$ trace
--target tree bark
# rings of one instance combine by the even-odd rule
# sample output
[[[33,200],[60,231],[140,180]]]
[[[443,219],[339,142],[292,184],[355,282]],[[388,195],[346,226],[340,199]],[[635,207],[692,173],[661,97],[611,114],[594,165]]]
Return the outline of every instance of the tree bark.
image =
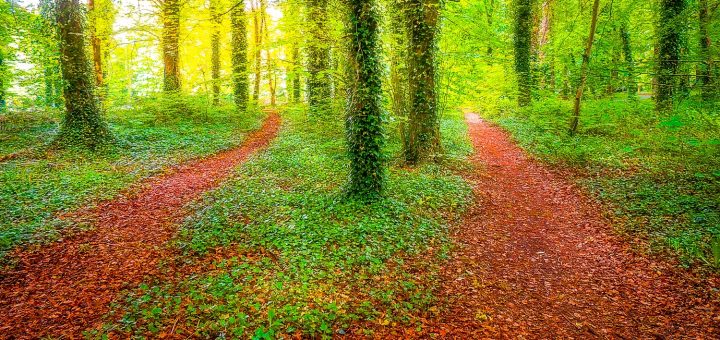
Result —
[[[248,49],[247,32],[247,19],[245,13],[245,4],[242,0],[240,3],[235,5],[231,10],[232,40],[232,72],[234,101],[238,111],[244,111],[247,107],[249,99]]]
[[[699,13],[698,17],[699,23],[699,52],[701,60],[698,71],[698,76],[701,87],[701,92],[703,100],[712,100],[718,92],[714,85],[714,79],[713,75],[714,63],[710,50],[711,44],[711,39],[709,33],[709,28],[711,16],[710,10],[708,4],[708,0],[699,0]]]
[[[217,0],[210,0],[210,13],[213,23],[213,27],[211,37],[211,74],[212,80],[213,102],[214,105],[218,105],[220,98],[220,84],[219,82],[221,66],[220,53],[220,29],[222,22],[222,17],[218,15],[218,7]]]
[[[440,0],[407,0],[407,25],[409,45],[408,71],[409,77],[409,103],[408,149],[405,155],[407,164],[416,164],[432,157],[440,148],[440,138],[438,112],[438,101],[436,89],[436,49],[440,4]]]
[[[95,92],[95,83],[93,77],[93,72],[86,54],[84,29],[83,23],[84,17],[79,0],[57,0],[57,21],[58,25],[61,57],[61,69],[64,82],[64,94],[66,110],[56,142],[60,145],[76,145],[83,146],[93,149],[112,140],[110,132],[100,113],[99,104]]]
[[[686,7],[686,0],[660,0],[660,19],[658,23],[658,56],[657,87],[655,97],[657,111],[667,111],[672,109],[674,97],[677,93],[680,87],[680,83],[677,78],[680,64],[683,34],[683,21],[682,14]]]
[[[352,69],[352,91],[351,99],[348,104],[348,117],[346,126],[348,139],[348,148],[351,162],[350,181],[350,192],[362,198],[373,198],[381,193],[385,179],[384,160],[382,153],[384,142],[382,122],[382,69],[380,52],[379,23],[375,0],[350,0],[350,54]]]
[[[260,95],[260,88],[262,77],[262,55],[263,33],[263,22],[266,5],[265,4],[265,0],[259,0],[259,4],[253,6],[254,16],[254,43],[255,41],[254,50],[255,57],[254,66],[255,74],[253,90],[253,99],[258,104]]]
[[[330,66],[330,49],[329,44],[326,40],[327,30],[326,24],[327,14],[328,0],[306,0],[308,11],[309,24],[307,47],[308,69],[309,75],[307,80],[308,98],[311,112],[318,113],[322,113],[327,109],[330,102],[331,92],[331,82],[329,70]]]
[[[163,88],[165,92],[175,92],[180,90],[181,86],[181,81],[179,69],[179,37],[180,15],[180,0],[164,0],[162,4],[162,17],[163,23],[162,42],[164,69],[164,84]]]
[[[293,66],[292,86],[293,100],[294,103],[298,103],[302,101],[301,94],[301,82],[299,69],[298,65],[302,64],[301,63],[300,58],[300,47],[295,42],[292,50]]]
[[[515,9],[515,32],[514,36],[515,64],[515,69],[518,79],[518,105],[521,107],[529,106],[532,102],[532,79],[530,57],[531,59],[532,31],[532,0],[516,0]]]
[[[407,60],[408,62],[408,35],[405,21],[403,2],[393,2],[394,6],[391,8],[390,29],[391,38],[390,61],[390,86],[392,107],[393,115],[399,119],[399,131],[403,146],[403,153],[407,153],[409,148],[408,141],[407,125],[408,113],[408,95],[409,91],[408,86],[409,81]]]
[[[574,135],[577,129],[579,122],[581,103],[583,93],[587,77],[587,73],[593,44],[597,25],[597,21],[599,9],[599,4],[600,0],[594,0],[590,31],[589,34],[585,51],[583,55],[583,59],[581,69],[581,77],[575,97],[573,117],[570,127],[570,134]]]
[[[97,30],[96,26],[97,20],[97,16],[95,8],[95,0],[88,0],[88,11],[90,18],[90,39],[92,48],[93,56],[93,63],[95,76],[96,86],[101,88],[103,85],[103,75],[102,54],[101,41],[97,34]]]
[[[625,60],[627,71],[627,80],[626,85],[629,98],[634,99],[637,97],[638,87],[635,72],[635,65],[630,37],[627,26],[627,22],[623,22],[620,28],[620,32],[623,48],[622,47]]]

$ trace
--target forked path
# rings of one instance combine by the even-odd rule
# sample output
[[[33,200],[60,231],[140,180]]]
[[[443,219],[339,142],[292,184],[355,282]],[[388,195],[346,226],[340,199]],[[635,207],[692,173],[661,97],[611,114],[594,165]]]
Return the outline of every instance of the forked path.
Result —
[[[473,161],[478,169],[470,176],[478,202],[455,233],[454,237],[460,244],[460,248],[443,272],[442,300],[448,301],[448,310],[430,323],[430,330],[460,338],[518,338],[662,338],[667,337],[720,338],[720,281],[717,276],[703,277],[672,265],[633,254],[612,232],[611,227],[602,217],[599,206],[572,184],[572,180],[527,157],[500,128],[487,123],[474,114],[467,114],[466,118],[475,150]]]
[[[233,169],[253,153],[266,146],[276,136],[280,126],[280,116],[275,112],[271,112],[260,129],[250,134],[240,146],[181,166],[171,172],[148,180],[137,191],[100,204],[96,208],[78,214],[94,225],[93,229],[45,246],[36,251],[18,251],[15,255],[20,262],[13,272],[3,274],[0,280],[0,338],[37,338],[48,336],[80,337],[83,330],[96,325],[121,290],[136,286],[144,277],[158,274],[158,265],[170,252],[164,245],[176,232],[178,220],[183,216],[183,206],[204,192],[216,186],[231,173]]]

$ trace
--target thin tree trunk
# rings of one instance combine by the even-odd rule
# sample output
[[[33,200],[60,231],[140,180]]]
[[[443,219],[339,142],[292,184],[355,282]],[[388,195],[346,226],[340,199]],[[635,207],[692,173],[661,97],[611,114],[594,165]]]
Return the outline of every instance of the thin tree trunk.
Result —
[[[238,111],[244,111],[248,105],[249,95],[248,52],[247,29],[247,19],[245,15],[245,3],[243,1],[231,8],[232,42],[232,72],[234,101]]]
[[[408,149],[405,155],[408,164],[416,164],[429,158],[440,149],[439,121],[438,116],[438,101],[436,89],[436,63],[435,54],[440,5],[440,0],[408,0],[407,5],[407,17],[409,45],[410,47],[408,64],[410,109],[409,107]]]
[[[408,137],[406,121],[408,117],[408,83],[409,81],[407,63],[408,59],[408,39],[407,28],[405,23],[403,2],[394,2],[391,14],[390,30],[391,38],[390,75],[390,85],[393,115],[399,118],[399,131],[403,146],[403,153],[408,152]]]
[[[515,30],[514,39],[515,61],[515,69],[518,79],[518,103],[520,107],[529,106],[532,102],[532,79],[530,58],[532,41],[532,0],[516,0],[515,17]]]
[[[253,99],[257,104],[259,101],[261,80],[262,76],[261,72],[262,64],[262,55],[263,33],[263,24],[262,20],[264,20],[265,4],[264,0],[259,0],[259,5],[253,7],[254,15],[254,29],[255,47],[254,45],[255,58],[254,67],[255,71],[255,75],[253,91]]]
[[[574,103],[574,107],[573,118],[570,127],[570,134],[574,135],[578,127],[581,105],[581,101],[587,77],[587,72],[589,65],[590,58],[596,30],[599,7],[600,0],[594,0],[593,11],[590,30],[585,51],[583,57],[581,69],[581,74],[580,83],[577,90]]]
[[[702,60],[699,65],[698,77],[700,81],[702,97],[705,100],[711,100],[716,94],[717,89],[714,88],[713,70],[714,62],[710,52],[711,40],[709,33],[710,17],[711,19],[710,11],[708,5],[708,0],[699,0],[699,13],[698,17],[699,23],[699,53]]]
[[[623,48],[623,52],[625,60],[627,71],[627,84],[626,82],[628,96],[632,99],[636,99],[638,88],[635,72],[635,66],[630,37],[627,26],[625,21],[620,28],[620,32]]]
[[[80,145],[93,149],[111,140],[111,134],[105,122],[101,117],[98,100],[95,93],[95,83],[93,77],[93,72],[86,54],[84,28],[83,22],[84,18],[79,0],[57,0],[57,19],[59,30],[62,75],[64,82],[64,93],[66,110],[56,142],[60,145]]]
[[[350,8],[350,54],[352,69],[352,94],[348,106],[347,132],[349,153],[351,162],[350,181],[350,192],[363,198],[372,198],[381,193],[385,179],[384,162],[382,151],[384,143],[382,121],[382,69],[380,53],[379,23],[375,0],[350,0]]]
[[[162,41],[164,69],[164,92],[175,92],[180,90],[181,84],[179,69],[179,37],[180,15],[180,0],[164,0],[162,4],[162,14],[163,24]]]
[[[292,88],[293,98],[293,102],[298,103],[302,101],[301,94],[301,82],[299,69],[298,65],[302,64],[301,63],[300,58],[300,47],[295,42],[292,50],[293,66]]]
[[[0,112],[4,112],[6,108],[6,87],[5,80],[7,77],[6,73],[7,71],[7,67],[5,61],[3,46],[0,46]]]
[[[210,13],[213,23],[213,27],[211,37],[211,72],[212,82],[213,102],[214,106],[219,104],[220,96],[220,84],[219,82],[221,66],[220,53],[220,29],[222,22],[222,18],[218,14],[218,8],[217,0],[210,0]]]

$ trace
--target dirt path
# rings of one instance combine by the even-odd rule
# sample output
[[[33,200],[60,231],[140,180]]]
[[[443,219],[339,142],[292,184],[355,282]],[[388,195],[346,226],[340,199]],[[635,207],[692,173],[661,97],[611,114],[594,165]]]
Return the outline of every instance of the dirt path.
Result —
[[[478,169],[471,177],[479,201],[454,236],[461,244],[461,248],[450,261],[443,275],[442,299],[449,302],[447,313],[430,322],[429,331],[460,338],[503,337],[546,338],[662,338],[667,337],[720,338],[720,281],[718,277],[703,278],[669,264],[653,261],[631,253],[602,217],[599,207],[581,193],[566,176],[553,172],[525,155],[501,129],[485,122],[473,113],[465,116],[476,153],[472,159]]]
[[[172,172],[148,180],[134,193],[101,203],[96,209],[80,214],[95,226],[92,230],[45,246],[34,252],[20,251],[14,254],[20,261],[14,272],[4,273],[0,279],[0,338],[37,338],[50,335],[56,336],[79,337],[82,331],[97,324],[117,294],[125,288],[133,288],[145,277],[158,274],[158,265],[169,252],[163,245],[175,234],[178,220],[183,217],[182,207],[206,191],[216,186],[231,173],[233,169],[250,155],[269,144],[279,130],[281,117],[275,112],[271,112],[261,128],[248,136],[241,146],[179,167]]]

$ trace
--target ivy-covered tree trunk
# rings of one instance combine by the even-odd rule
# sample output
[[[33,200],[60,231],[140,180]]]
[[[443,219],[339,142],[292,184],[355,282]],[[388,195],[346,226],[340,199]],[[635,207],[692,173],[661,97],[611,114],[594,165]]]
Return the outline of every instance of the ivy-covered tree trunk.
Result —
[[[518,104],[522,107],[530,105],[532,101],[532,85],[531,62],[532,24],[533,18],[532,11],[533,7],[532,0],[515,0],[515,30],[514,34],[515,68],[518,85]]]
[[[64,93],[66,110],[56,142],[64,146],[74,145],[87,147],[93,149],[112,140],[110,132],[106,123],[102,118],[95,92],[93,73],[87,56],[83,23],[84,17],[79,0],[57,0],[57,20],[59,31],[62,76],[64,83]]]
[[[623,23],[620,27],[620,33],[621,37],[623,54],[625,59],[625,66],[627,70],[627,82],[626,80],[627,91],[629,98],[634,99],[637,97],[638,87],[637,80],[635,72],[635,65],[631,40],[627,25],[627,22],[623,22]]]
[[[4,53],[5,46],[0,45],[0,112],[4,112],[7,106],[6,101],[6,92],[7,84],[5,83],[5,79],[8,78],[7,73],[7,68],[5,60],[5,51]]]
[[[588,69],[597,26],[599,7],[600,0],[594,0],[590,31],[589,34],[582,62],[581,69],[580,83],[577,89],[574,104],[573,118],[572,118],[570,126],[570,135],[574,135],[578,127],[580,114],[581,102],[586,82]]]
[[[211,36],[211,72],[212,82],[213,102],[214,106],[219,104],[220,96],[220,84],[219,82],[221,65],[220,54],[220,29],[222,22],[222,17],[218,15],[218,0],[210,0],[210,14],[212,19],[213,25]]]
[[[657,86],[655,95],[656,107],[657,111],[666,111],[672,109],[674,97],[677,93],[680,85],[678,72],[680,67],[681,51],[683,43],[684,27],[683,17],[682,15],[686,7],[686,0],[660,0],[660,13],[657,30],[658,59],[657,72]]]
[[[699,0],[698,6],[699,6],[698,18],[699,22],[699,55],[701,59],[698,68],[698,79],[700,83],[702,98],[705,100],[712,100],[717,94],[717,89],[714,84],[715,80],[713,76],[714,62],[710,49],[712,41],[709,34],[709,27],[711,19],[711,15],[707,0]]]
[[[407,149],[405,153],[406,163],[411,164],[416,164],[428,159],[440,150],[440,139],[438,109],[438,98],[436,90],[436,50],[440,4],[440,0],[406,0],[406,11],[409,48],[408,54],[409,99]]]
[[[302,101],[301,94],[301,76],[298,65],[302,64],[301,63],[300,56],[300,50],[299,46],[295,43],[292,50],[293,65],[292,84],[292,95],[294,103],[298,103]]]
[[[96,19],[97,16],[95,8],[95,0],[88,0],[88,11],[90,18],[90,39],[92,48],[93,60],[94,71],[95,75],[96,87],[103,87],[103,75],[102,55],[101,40],[97,35],[96,24],[97,20]]]
[[[238,111],[243,111],[247,108],[249,97],[249,88],[248,57],[247,24],[247,19],[245,15],[245,5],[243,0],[240,4],[234,6],[231,11],[232,39],[232,73],[234,101]]]
[[[330,46],[326,38],[328,31],[326,27],[328,0],[307,0],[307,6],[309,22],[307,48],[308,52],[307,57],[309,75],[307,79],[308,99],[311,112],[324,112],[329,104],[331,95],[331,82],[329,70],[330,66]]]
[[[162,5],[162,17],[163,23],[162,38],[162,42],[164,69],[164,82],[163,87],[164,91],[169,92],[179,91],[181,87],[181,80],[179,70],[179,37],[180,15],[180,0],[163,0]]]
[[[409,81],[407,64],[408,56],[408,38],[403,6],[403,2],[393,2],[390,15],[390,59],[390,90],[393,115],[399,119],[399,131],[403,146],[403,153],[407,153],[408,148],[407,128],[408,108],[408,85]]]
[[[350,192],[360,197],[367,198],[375,197],[381,193],[385,179],[383,149],[384,142],[382,108],[382,69],[380,52],[379,23],[375,0],[350,0],[350,16],[349,21],[351,77],[352,82],[348,104],[348,115],[346,125],[349,154],[351,163],[350,182]]]

